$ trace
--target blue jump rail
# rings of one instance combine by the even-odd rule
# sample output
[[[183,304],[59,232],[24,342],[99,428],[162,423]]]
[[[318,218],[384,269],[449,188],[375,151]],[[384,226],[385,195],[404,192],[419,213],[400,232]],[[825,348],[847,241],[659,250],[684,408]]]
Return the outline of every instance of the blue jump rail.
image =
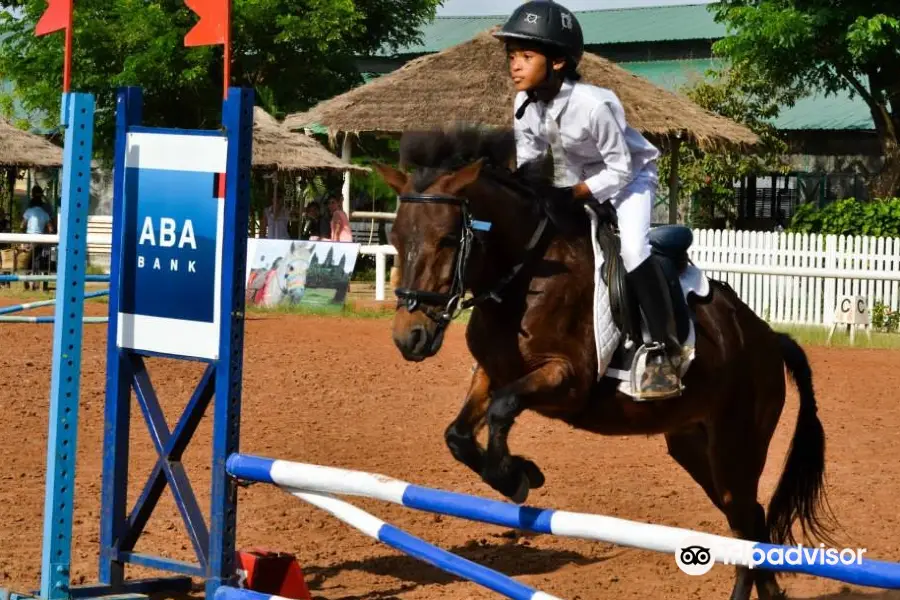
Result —
[[[23,282],[44,282],[57,281],[58,275],[18,275],[10,274],[8,275],[0,275],[0,283]],[[87,275],[83,278],[85,282],[104,282],[108,283],[110,279],[109,275]]]
[[[0,316],[0,323],[21,323],[44,324],[53,324],[57,321],[55,316],[39,316],[35,317],[17,316]],[[84,317],[81,323],[88,324],[95,324],[108,323],[108,317]]]
[[[29,310],[42,307],[51,306],[56,304],[56,299],[47,300],[8,306],[0,308],[0,315],[10,314]],[[109,289],[84,294],[84,298],[87,299],[105,296],[109,294]]]
[[[876,560],[861,556],[859,561],[846,562],[828,559],[824,548],[805,548],[799,561],[789,561],[778,558],[791,556],[787,551],[797,552],[797,548],[767,544],[605,516],[531,507],[415,485],[382,475],[238,454],[234,454],[226,462],[226,471],[237,479],[274,484],[292,494],[297,491],[365,497],[389,502],[413,509],[539,533],[601,541],[675,555],[687,539],[698,541],[712,550],[714,562],[785,572],[800,573],[842,581],[848,583],[885,589],[900,589],[900,563]],[[810,560],[806,553],[821,549]]]

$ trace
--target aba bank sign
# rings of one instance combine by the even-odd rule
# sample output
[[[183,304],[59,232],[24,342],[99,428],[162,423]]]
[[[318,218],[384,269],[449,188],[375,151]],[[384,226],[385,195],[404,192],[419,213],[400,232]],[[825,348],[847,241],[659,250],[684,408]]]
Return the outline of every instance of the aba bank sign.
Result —
[[[151,247],[171,248],[176,246],[176,232],[177,222],[174,218],[163,217],[159,219],[158,233],[154,226],[153,219],[148,216],[144,221],[138,243],[139,247],[147,244]],[[181,233],[177,237],[177,248],[182,251],[186,248],[197,251],[197,244],[192,221],[186,219],[180,229]],[[142,269],[148,266],[145,255],[139,251],[137,268]],[[196,273],[196,260],[187,260],[185,267],[188,273]],[[157,255],[149,267],[155,270],[160,270],[164,268],[163,264]],[[170,259],[168,270],[179,272],[179,259]]]
[[[125,171],[125,237],[123,247],[123,280],[120,309],[120,346],[182,356],[217,359],[218,350],[224,209],[224,176],[227,159],[227,139],[219,135],[202,135],[137,132],[128,134]]]

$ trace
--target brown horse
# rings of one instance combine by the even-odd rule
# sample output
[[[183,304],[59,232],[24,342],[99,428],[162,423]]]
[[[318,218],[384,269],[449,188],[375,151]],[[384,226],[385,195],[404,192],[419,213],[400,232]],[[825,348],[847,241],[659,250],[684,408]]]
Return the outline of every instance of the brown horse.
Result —
[[[511,134],[465,131],[406,134],[401,143],[401,168],[413,167],[414,175],[379,164],[378,172],[399,195],[400,203],[391,235],[400,271],[399,301],[393,324],[394,342],[407,361],[423,361],[439,352],[445,329],[463,306],[474,306],[466,333],[467,344],[477,364],[464,406],[444,434],[452,455],[482,477],[491,487],[520,503],[529,489],[544,485],[544,476],[532,461],[511,454],[506,441],[517,416],[527,409],[601,435],[665,435],[670,456],[690,474],[725,516],[735,537],[767,543],[793,543],[792,524],[798,520],[804,532],[829,541],[830,516],[824,496],[825,438],[817,413],[810,366],[801,347],[785,334],[776,333],[745,304],[727,284],[711,280],[709,296],[689,302],[696,324],[696,356],[684,379],[685,390],[680,397],[643,403],[619,392],[609,378],[598,379],[592,320],[594,257],[582,207],[568,207],[552,200],[555,190],[528,165],[513,173],[514,144]],[[766,513],[756,496],[769,445],[786,400],[785,366],[791,374],[800,394],[799,415],[785,467]],[[748,600],[754,582],[762,599],[783,597],[773,572],[738,567],[732,599]],[[488,431],[486,449],[476,439],[486,424]]]

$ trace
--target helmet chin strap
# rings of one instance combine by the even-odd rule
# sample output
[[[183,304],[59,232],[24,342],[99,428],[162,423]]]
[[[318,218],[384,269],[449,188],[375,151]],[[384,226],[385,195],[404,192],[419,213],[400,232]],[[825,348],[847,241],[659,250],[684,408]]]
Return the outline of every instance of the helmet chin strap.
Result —
[[[520,120],[523,116],[529,104],[537,101],[537,93],[539,90],[553,87],[556,83],[557,73],[552,66],[552,61],[548,60],[546,68],[547,72],[544,80],[534,88],[526,92],[527,98],[516,112],[515,115],[516,120]]]

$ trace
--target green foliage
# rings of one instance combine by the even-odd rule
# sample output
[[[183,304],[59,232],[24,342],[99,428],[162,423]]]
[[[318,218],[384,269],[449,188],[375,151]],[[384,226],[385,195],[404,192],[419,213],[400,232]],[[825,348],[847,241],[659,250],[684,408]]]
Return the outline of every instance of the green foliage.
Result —
[[[774,89],[784,91],[789,104],[810,90],[818,88],[827,93],[848,92],[861,98],[869,105],[886,157],[885,168],[873,189],[875,198],[897,194],[900,183],[900,52],[900,3],[894,0],[721,0],[709,6],[717,21],[727,24],[729,35],[714,45],[714,51],[728,58],[740,76],[767,82]]]
[[[811,204],[800,205],[791,220],[790,231],[802,233],[816,233],[842,235],[888,237],[900,237],[900,198],[894,198],[862,203],[852,198],[848,198],[828,205],[820,209]]]
[[[874,330],[889,333],[893,333],[900,332],[900,311],[892,311],[890,307],[880,302],[874,302],[871,322]]]
[[[383,47],[392,49],[419,41],[419,27],[432,18],[440,0],[234,0],[232,85],[254,86],[262,107],[279,118],[287,112],[303,110],[321,100],[343,92],[363,81],[353,61],[356,55],[372,54]],[[144,87],[144,122],[152,126],[216,128],[220,121],[222,85],[222,46],[184,48],[183,37],[197,20],[182,0],[79,0],[75,2],[72,89],[96,94],[97,102],[95,147],[100,158],[110,157],[114,128],[114,97],[117,86],[132,85]],[[48,114],[46,127],[56,127],[62,86],[63,43],[62,32],[35,38],[34,25],[47,6],[46,0],[0,0],[0,38],[0,71],[15,84],[13,92],[26,111],[41,110]],[[13,103],[2,100],[0,107],[8,117]]]
[[[387,212],[396,211],[396,193],[372,167],[374,163],[380,163],[397,167],[397,157],[399,153],[399,139],[366,136],[356,140],[359,154],[355,155],[351,161],[355,164],[372,168],[372,171],[366,174],[353,174],[351,178],[351,197],[366,199],[365,208],[360,206],[359,210],[367,210]]]
[[[748,175],[784,170],[779,159],[787,149],[776,129],[768,123],[778,112],[778,96],[767,88],[764,81],[743,78],[730,69],[708,72],[706,80],[682,90],[691,100],[706,109],[743,124],[756,133],[761,138],[761,147],[754,153],[734,151],[706,152],[682,143],[679,156],[679,173],[681,181],[681,196],[695,198],[693,225],[697,227],[708,227],[714,212],[726,212],[733,220],[735,207],[733,182]],[[660,173],[668,173],[671,157],[667,154],[660,160]]]

